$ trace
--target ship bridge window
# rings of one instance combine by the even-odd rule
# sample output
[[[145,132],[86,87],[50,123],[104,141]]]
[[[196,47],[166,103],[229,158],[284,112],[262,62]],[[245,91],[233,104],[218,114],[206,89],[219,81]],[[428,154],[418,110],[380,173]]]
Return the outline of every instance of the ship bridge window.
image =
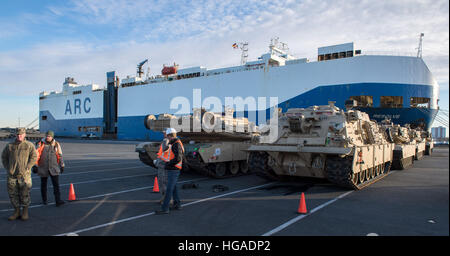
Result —
[[[349,99],[357,101],[357,106],[360,107],[373,107],[373,96],[360,95],[358,96],[350,96]]]
[[[343,52],[337,52],[333,53],[323,54],[318,55],[318,61],[320,61],[336,59],[344,58],[353,57],[353,51],[345,51]]]
[[[80,90],[76,90],[78,91],[73,91],[73,95],[80,94],[83,92]]]
[[[380,99],[380,107],[385,108],[402,108],[403,106],[403,97],[401,96],[381,96]]]
[[[45,116],[42,116],[42,120],[47,120],[47,116],[43,115]]]
[[[430,108],[430,98],[418,97],[411,97],[410,100],[410,107],[415,108]]]

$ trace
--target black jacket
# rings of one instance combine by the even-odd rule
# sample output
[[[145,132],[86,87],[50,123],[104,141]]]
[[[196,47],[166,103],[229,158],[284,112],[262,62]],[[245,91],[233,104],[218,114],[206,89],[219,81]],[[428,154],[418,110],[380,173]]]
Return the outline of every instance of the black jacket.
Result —
[[[180,143],[175,143],[180,139],[176,138],[175,138],[170,140],[169,145],[171,145],[172,151],[174,154],[174,158],[165,164],[165,169],[168,170],[179,170],[175,165],[181,161],[182,161],[183,157],[183,150]]]

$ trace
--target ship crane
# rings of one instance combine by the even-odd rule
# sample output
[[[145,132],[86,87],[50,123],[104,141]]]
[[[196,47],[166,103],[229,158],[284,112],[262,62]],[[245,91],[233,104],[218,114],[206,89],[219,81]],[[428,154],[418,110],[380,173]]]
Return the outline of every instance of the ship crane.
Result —
[[[142,66],[149,60],[147,59],[141,62],[137,65],[137,76],[141,78],[144,73],[142,69]]]

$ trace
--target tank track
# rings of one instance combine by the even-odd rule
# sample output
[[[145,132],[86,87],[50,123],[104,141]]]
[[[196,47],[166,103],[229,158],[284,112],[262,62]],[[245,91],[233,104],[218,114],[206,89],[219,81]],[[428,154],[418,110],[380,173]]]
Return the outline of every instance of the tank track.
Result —
[[[407,157],[402,159],[401,156],[402,156],[402,152],[400,151],[394,151],[393,156],[392,169],[397,170],[404,170],[412,166],[414,162],[414,156]]]
[[[249,169],[250,170],[257,175],[267,180],[276,181],[280,181],[281,177],[275,174],[273,170],[267,165],[269,156],[266,152],[250,152],[248,161]]]
[[[424,157],[425,151],[420,151],[422,152],[417,152],[415,158],[415,160],[420,160]]]
[[[391,162],[388,162],[382,165],[383,169],[380,174],[372,178],[361,183],[358,180],[354,181],[353,176],[352,164],[353,160],[352,157],[348,157],[342,158],[338,156],[328,156],[326,160],[326,169],[327,179],[331,182],[339,186],[356,190],[359,190],[385,177],[391,168]],[[251,152],[249,156],[249,167],[255,174],[268,180],[274,180],[279,181],[283,179],[282,176],[276,175],[271,168],[267,164],[269,155],[264,152]]]
[[[156,168],[156,167],[153,162],[153,161],[148,155],[148,154],[141,152],[139,152],[139,157],[140,161],[147,165],[152,166],[150,167]]]
[[[329,181],[338,185],[344,187],[356,190],[359,190],[371,184],[372,184],[386,176],[390,170],[392,162],[388,162],[382,165],[383,169],[380,174],[372,178],[361,183],[357,180],[356,182],[353,178],[354,177],[352,167],[352,157],[341,158],[338,156],[328,156],[326,160],[326,169],[327,177]]]
[[[425,151],[425,155],[430,155],[431,156],[432,155],[432,151],[434,150],[430,149],[430,146],[428,145],[426,145]]]

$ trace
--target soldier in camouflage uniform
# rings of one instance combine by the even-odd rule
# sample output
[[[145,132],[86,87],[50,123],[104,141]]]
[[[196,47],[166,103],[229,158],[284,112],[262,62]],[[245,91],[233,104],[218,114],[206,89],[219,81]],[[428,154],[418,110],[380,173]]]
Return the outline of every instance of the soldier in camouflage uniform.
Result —
[[[28,208],[31,201],[30,192],[32,186],[31,173],[31,169],[37,159],[37,154],[34,145],[25,139],[26,133],[25,128],[19,128],[17,132],[16,139],[14,142],[7,144],[2,153],[2,163],[7,172],[7,187],[10,200],[15,210],[14,214],[7,219],[14,220],[20,216],[22,220],[26,220],[29,218],[28,213]],[[20,207],[23,206],[22,215],[20,212]]]

